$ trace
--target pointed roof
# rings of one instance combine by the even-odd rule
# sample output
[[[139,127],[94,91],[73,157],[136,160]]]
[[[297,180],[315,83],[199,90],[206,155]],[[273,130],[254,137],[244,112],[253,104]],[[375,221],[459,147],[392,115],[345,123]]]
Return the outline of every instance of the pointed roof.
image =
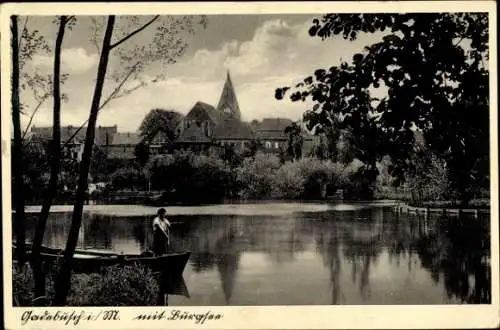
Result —
[[[233,85],[230,76],[228,69],[226,80],[222,92],[217,108],[218,111],[225,112],[225,109],[228,108],[230,109],[234,117],[239,119],[241,116],[239,107]]]
[[[189,120],[196,112],[199,115],[200,112],[205,113],[206,117],[211,120],[214,124],[218,124],[227,117],[222,113],[221,112],[216,110],[212,105],[199,101],[191,108],[191,109],[185,117],[179,122],[179,126],[182,126],[184,120]]]

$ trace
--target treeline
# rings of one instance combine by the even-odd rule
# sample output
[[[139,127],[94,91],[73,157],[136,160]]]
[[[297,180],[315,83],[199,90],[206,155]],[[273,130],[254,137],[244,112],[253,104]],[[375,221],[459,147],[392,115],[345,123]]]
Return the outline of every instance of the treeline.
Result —
[[[335,194],[338,189],[342,189],[344,198],[348,200],[389,199],[405,200],[415,205],[423,205],[431,201],[446,201],[452,204],[459,204],[460,196],[450,181],[450,171],[444,159],[422,147],[413,154],[415,166],[405,174],[405,182],[401,184],[390,172],[393,162],[389,156],[382,157],[376,164],[375,169],[371,169],[356,158],[351,145],[344,140],[332,148],[332,152],[326,153],[322,144],[317,145],[310,153],[296,159],[287,154],[268,154],[256,148],[239,152],[229,146],[207,155],[186,151],[177,151],[171,154],[131,159],[108,159],[104,150],[96,149],[92,157],[90,172],[90,181],[95,183],[102,182],[108,186],[103,190],[90,192],[88,198],[102,202],[113,203],[112,194],[129,191],[131,195],[150,191],[161,193],[161,197],[148,202],[184,204],[219,203],[230,200],[319,200]],[[26,153],[32,161],[24,163],[27,202],[38,204],[43,197],[43,188],[49,181],[49,154],[39,145],[26,145]],[[64,158],[62,164],[56,203],[67,203],[72,201],[76,185],[78,164],[74,160]],[[478,199],[489,199],[488,185],[470,185],[471,204]],[[133,202],[142,202],[142,198],[135,198]]]
[[[225,200],[321,200],[333,194],[342,188],[345,198],[352,200],[372,198],[388,183],[382,180],[378,182],[370,182],[363,174],[363,164],[355,159],[346,164],[307,156],[297,160],[285,161],[277,155],[260,152],[251,157],[245,157],[236,162],[225,160],[217,155],[202,155],[187,151],[179,151],[173,154],[153,157],[143,168],[137,162],[119,169],[110,175],[110,184],[106,192],[122,190],[142,191],[150,189],[163,192],[162,198],[157,201],[160,203],[195,204],[204,203],[219,203]],[[380,162],[381,168],[388,165]]]

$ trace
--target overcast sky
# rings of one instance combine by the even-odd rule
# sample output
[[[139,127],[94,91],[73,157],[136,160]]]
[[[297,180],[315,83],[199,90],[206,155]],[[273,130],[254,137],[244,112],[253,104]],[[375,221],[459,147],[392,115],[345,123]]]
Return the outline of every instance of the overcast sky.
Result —
[[[268,117],[285,117],[295,120],[300,118],[307,104],[276,100],[273,95],[276,88],[296,83],[319,68],[327,68],[351,57],[366,45],[381,40],[379,35],[362,35],[355,43],[335,38],[324,41],[309,36],[308,32],[312,19],[322,15],[225,15],[209,16],[206,29],[199,28],[195,35],[187,37],[190,46],[181,58],[174,64],[165,65],[157,61],[147,72],[160,72],[166,74],[166,79],[158,83],[144,87],[130,95],[113,101],[107,105],[99,115],[98,125],[118,125],[118,131],[136,131],[143,117],[153,108],[173,109],[186,114],[198,100],[216,106],[226,77],[227,69],[231,73],[243,119],[248,121]],[[95,46],[89,41],[91,34],[91,21],[89,17],[78,17],[77,25],[64,36],[62,58],[62,71],[71,76],[62,89],[70,100],[62,105],[62,125],[79,125],[87,119],[94,85],[98,56]],[[57,27],[49,17],[29,17],[28,29],[37,29],[46,37],[53,49]],[[26,69],[52,72],[53,59],[50,55],[36,55]],[[51,102],[45,104],[34,120],[34,125],[52,125]],[[129,45],[147,44],[154,28],[145,30],[129,41]],[[114,57],[110,59],[110,68],[116,68],[120,65]],[[23,94],[24,102],[29,105],[33,103],[29,95]],[[106,85],[108,89],[114,86],[110,79]],[[118,27],[123,22],[118,19]]]

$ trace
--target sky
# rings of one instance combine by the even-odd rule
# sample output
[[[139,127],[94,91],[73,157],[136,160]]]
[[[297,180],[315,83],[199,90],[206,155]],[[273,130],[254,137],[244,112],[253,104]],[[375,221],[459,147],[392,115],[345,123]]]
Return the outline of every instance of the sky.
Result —
[[[117,125],[119,131],[128,132],[136,131],[145,115],[152,109],[157,108],[173,110],[186,114],[198,100],[216,106],[229,70],[235,88],[243,120],[248,121],[270,117],[285,117],[297,121],[310,104],[299,102],[294,104],[288,100],[275,100],[274,93],[276,88],[293,85],[313,73],[317,69],[339,64],[341,60],[348,60],[365,46],[380,40],[381,35],[362,35],[355,41],[348,41],[335,37],[325,40],[310,37],[307,33],[313,18],[319,18],[323,15],[209,15],[206,27],[197,26],[194,35],[182,36],[189,46],[174,64],[165,64],[162,59],[153,62],[145,68],[142,78],[147,79],[159,73],[165,75],[165,79],[143,87],[126,96],[114,100],[107,104],[99,114],[98,125]],[[87,16],[79,16],[75,27],[64,35],[62,55],[62,72],[68,74],[69,78],[62,87],[62,92],[68,96],[68,101],[63,104],[61,118],[63,125],[80,125],[88,118],[99,56],[96,46],[91,42],[93,21]],[[53,50],[58,25],[53,23],[53,17],[32,17],[28,19],[27,28],[39,30]],[[50,73],[53,69],[53,57],[49,54],[36,54],[24,69],[30,72]],[[127,41],[118,50],[126,54],[136,46],[150,45],[156,26],[151,26]],[[52,105],[49,99],[42,106],[32,122],[36,126],[46,126],[52,123]],[[122,34],[130,30],[127,25],[128,19],[120,18],[117,22],[113,40],[118,40]],[[108,72],[123,72],[123,65],[115,54],[110,59]],[[117,85],[112,79],[107,79],[103,99]],[[34,102],[29,91],[21,95],[25,104],[32,107]],[[137,77],[128,82],[129,87],[135,86],[139,81]],[[162,16],[160,22],[166,22],[172,17]],[[27,116],[22,119],[25,126],[28,120]]]

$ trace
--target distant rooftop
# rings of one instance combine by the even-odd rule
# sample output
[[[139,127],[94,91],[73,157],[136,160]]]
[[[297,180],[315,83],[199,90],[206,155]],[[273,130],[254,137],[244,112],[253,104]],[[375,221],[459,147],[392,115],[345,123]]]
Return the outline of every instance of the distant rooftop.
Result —
[[[63,143],[67,141],[73,136],[72,142],[84,142],[86,135],[87,127],[85,126],[81,128],[78,126],[66,125],[68,126],[61,126],[61,140]],[[117,125],[112,126],[100,126],[96,127],[95,136],[95,145],[103,145],[111,143],[113,137],[117,132]],[[53,133],[53,126],[32,126],[31,131],[32,135],[40,139],[51,140]]]
[[[137,145],[141,141],[141,137],[137,133],[131,132],[119,132],[114,135],[111,145]]]

